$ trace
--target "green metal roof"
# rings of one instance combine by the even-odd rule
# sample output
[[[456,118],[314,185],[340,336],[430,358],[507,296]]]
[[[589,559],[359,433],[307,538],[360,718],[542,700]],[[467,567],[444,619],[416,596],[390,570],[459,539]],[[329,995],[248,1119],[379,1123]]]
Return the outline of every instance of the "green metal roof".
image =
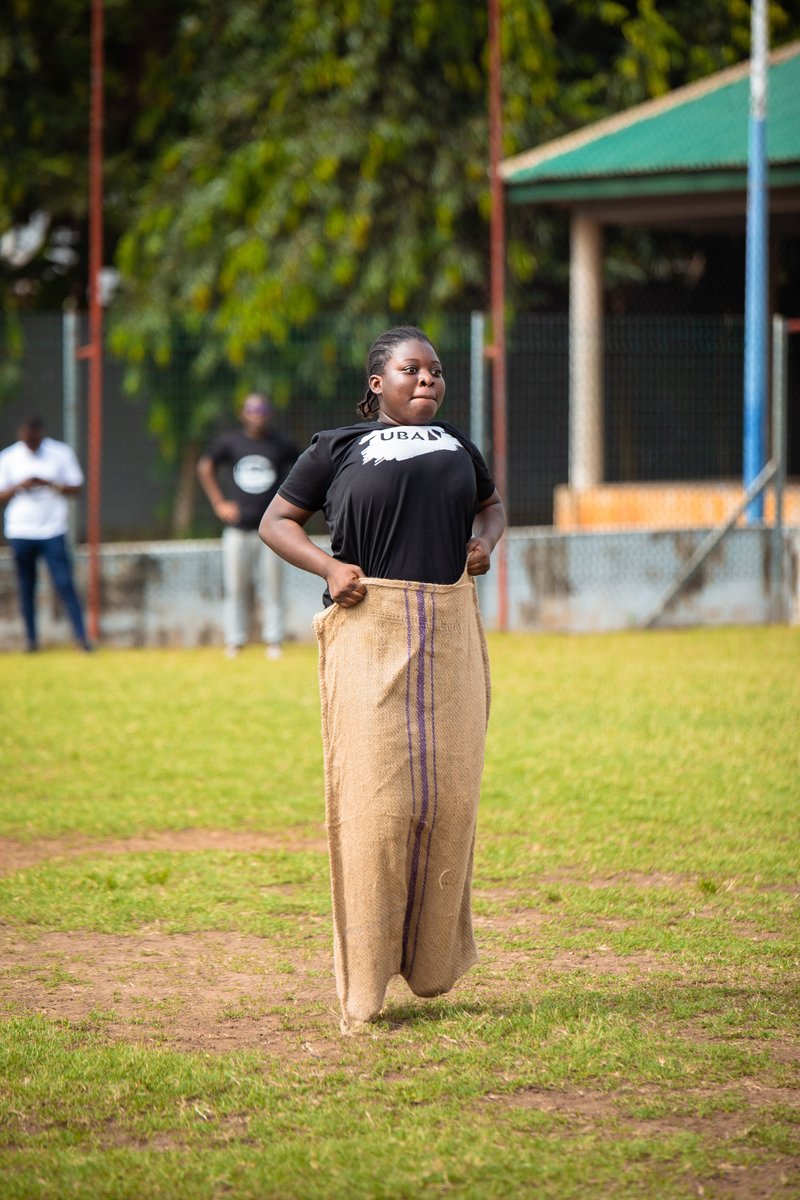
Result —
[[[618,194],[661,195],[677,192],[740,189],[746,181],[749,115],[749,63],[743,63],[550,143],[505,161],[500,168],[512,201],[597,198]],[[767,145],[770,187],[788,186],[800,182],[800,42],[794,42],[771,55],[768,82]]]

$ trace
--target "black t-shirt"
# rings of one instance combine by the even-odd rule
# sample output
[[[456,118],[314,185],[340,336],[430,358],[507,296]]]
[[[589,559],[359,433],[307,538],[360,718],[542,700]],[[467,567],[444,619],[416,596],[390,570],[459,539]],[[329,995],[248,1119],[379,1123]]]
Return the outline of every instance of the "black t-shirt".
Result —
[[[277,431],[270,430],[258,438],[248,437],[243,430],[235,429],[223,433],[214,440],[207,453],[216,468],[230,467],[230,477],[220,477],[220,486],[226,499],[235,501],[239,506],[241,516],[235,527],[248,531],[257,529],[263,514],[298,456],[299,450],[289,438]]]
[[[449,424],[437,421],[423,426],[396,426],[377,421],[317,433],[278,491],[289,502],[308,511],[323,510],[330,534],[333,557],[359,566],[368,577],[450,584],[462,577],[476,506],[490,497],[495,487],[478,448]]]

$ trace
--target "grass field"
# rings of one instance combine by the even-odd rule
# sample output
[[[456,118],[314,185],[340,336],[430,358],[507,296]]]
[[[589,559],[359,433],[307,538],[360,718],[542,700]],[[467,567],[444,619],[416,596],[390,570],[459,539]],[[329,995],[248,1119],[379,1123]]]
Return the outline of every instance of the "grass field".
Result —
[[[798,904],[800,897],[800,633],[772,627],[576,638],[507,636],[490,638],[494,695],[475,869],[474,909],[481,961],[446,998],[420,1002],[395,980],[383,1018],[364,1037],[341,1038],[332,972],[315,650],[300,645],[272,663],[254,646],[231,663],[216,650],[5,655],[0,693],[0,938],[0,1194],[3,1200],[70,1197],[199,1200],[207,1198],[454,1197],[800,1197],[800,1026]]]

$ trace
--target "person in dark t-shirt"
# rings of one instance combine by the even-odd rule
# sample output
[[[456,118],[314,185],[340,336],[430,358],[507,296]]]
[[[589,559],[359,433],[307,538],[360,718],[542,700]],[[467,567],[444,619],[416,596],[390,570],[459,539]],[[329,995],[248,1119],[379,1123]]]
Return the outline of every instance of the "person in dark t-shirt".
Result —
[[[388,977],[401,973],[417,996],[442,995],[475,959],[469,904],[476,809],[488,706],[488,661],[472,576],[485,574],[504,527],[503,505],[478,448],[437,415],[446,391],[442,366],[428,337],[416,327],[397,327],[381,335],[370,349],[367,365],[368,389],[358,409],[368,422],[317,433],[280,486],[258,527],[263,541],[291,564],[324,578],[327,613],[314,618],[319,643],[326,807],[334,914],[334,963],[344,1033],[352,1034],[381,1013]],[[331,539],[331,555],[313,543],[303,528],[316,510],[324,513]],[[366,739],[370,744],[364,755],[355,752]]]
[[[491,554],[504,529],[503,506],[478,448],[451,425],[435,420],[446,390],[441,363],[425,334],[414,327],[399,327],[384,334],[373,344],[368,361],[368,390],[358,409],[374,421],[318,433],[281,485],[261,521],[260,534],[265,543],[287,561],[326,579],[323,603],[352,607],[365,597],[364,577],[454,584],[465,571],[475,576],[489,571]],[[304,532],[305,523],[320,509],[324,514],[331,537],[332,556],[313,544]]]
[[[235,657],[247,640],[248,617],[247,608],[248,586],[252,578],[260,600],[262,633],[268,657],[279,658],[284,634],[282,561],[261,544],[258,534],[260,520],[298,455],[298,450],[288,437],[271,427],[271,405],[264,395],[252,394],[246,397],[240,412],[241,428],[228,430],[216,438],[198,463],[198,477],[216,515],[225,525],[222,536],[224,601],[223,618],[226,655]]]

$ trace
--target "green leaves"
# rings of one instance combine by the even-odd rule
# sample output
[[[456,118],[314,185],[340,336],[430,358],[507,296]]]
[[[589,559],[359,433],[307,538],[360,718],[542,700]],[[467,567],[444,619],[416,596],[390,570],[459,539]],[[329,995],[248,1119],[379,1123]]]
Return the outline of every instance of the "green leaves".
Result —
[[[162,447],[174,456],[190,424],[197,431],[262,373],[270,348],[307,333],[318,314],[334,314],[331,342],[352,341],[359,322],[382,313],[432,323],[440,314],[488,306],[488,230],[487,13],[485,0],[238,0],[222,5],[209,1],[106,0],[106,256],[121,272],[122,285],[111,314],[112,346],[130,365],[127,386],[161,409]],[[741,0],[699,0],[695,5],[629,0],[502,0],[504,153],[518,152],[745,57],[749,50],[750,5]],[[0,308],[51,307],[86,298],[90,11],[84,0],[51,0],[46,21],[31,0],[10,0],[0,18],[0,233],[41,211],[47,215],[47,234],[39,251],[23,266],[0,263]],[[551,218],[516,208],[507,215],[509,303],[552,304],[564,285],[563,244]],[[800,20],[786,1],[769,8],[774,44],[800,34]],[[307,345],[298,359],[311,396],[327,386],[321,358],[313,370]],[[76,251],[71,261],[53,261],[54,242],[66,230]],[[0,388],[13,384],[14,371],[3,367]],[[174,409],[177,391],[195,416]],[[289,380],[281,380],[277,392],[289,396]]]

